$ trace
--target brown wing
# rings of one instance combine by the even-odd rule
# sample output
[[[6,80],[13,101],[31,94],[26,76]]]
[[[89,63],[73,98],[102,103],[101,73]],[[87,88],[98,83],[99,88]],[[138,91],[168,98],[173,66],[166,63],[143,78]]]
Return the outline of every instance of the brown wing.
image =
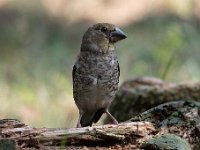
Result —
[[[72,72],[72,77],[74,83],[74,79],[76,70],[76,66],[74,64]]]
[[[117,65],[118,68],[118,76],[120,76],[120,68],[118,60],[117,63],[118,67]]]

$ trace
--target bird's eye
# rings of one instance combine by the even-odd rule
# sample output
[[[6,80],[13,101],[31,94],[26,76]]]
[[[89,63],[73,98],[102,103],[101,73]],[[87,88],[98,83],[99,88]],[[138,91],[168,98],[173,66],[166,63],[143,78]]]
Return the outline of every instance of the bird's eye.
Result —
[[[106,27],[102,27],[101,30],[102,32],[106,32],[108,29]]]

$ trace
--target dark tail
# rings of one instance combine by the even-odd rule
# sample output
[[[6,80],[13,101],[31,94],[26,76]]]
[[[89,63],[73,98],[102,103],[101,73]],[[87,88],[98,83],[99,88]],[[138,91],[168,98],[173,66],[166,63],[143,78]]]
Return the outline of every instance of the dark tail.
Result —
[[[95,113],[87,113],[83,114],[83,115],[80,122],[82,127],[88,126],[92,126],[92,123],[96,123],[101,117],[102,115],[105,111],[105,109],[100,109]]]

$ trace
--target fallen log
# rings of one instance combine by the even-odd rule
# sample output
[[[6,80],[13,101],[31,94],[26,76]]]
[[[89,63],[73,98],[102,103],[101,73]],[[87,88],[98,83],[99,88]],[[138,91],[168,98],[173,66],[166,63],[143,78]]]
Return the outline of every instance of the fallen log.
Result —
[[[114,143],[125,142],[127,137],[131,136],[142,137],[147,137],[149,133],[155,130],[153,125],[148,122],[132,122],[122,123],[118,125],[110,125],[96,126],[80,128],[72,128],[68,129],[56,128],[34,128],[26,125],[16,120],[10,119],[4,119],[0,121],[0,140],[2,139],[15,140],[18,146],[22,148],[29,147],[37,147],[35,148],[46,146],[58,146],[62,144],[65,139],[68,146],[82,143],[89,144],[94,141],[101,143],[107,141],[108,139],[110,143]]]
[[[125,122],[121,123],[117,125],[111,125],[109,124],[100,126],[96,126],[80,128],[34,128],[30,126],[24,124],[19,121],[11,119],[6,119],[0,120],[0,146],[3,145],[3,146],[14,143],[17,149],[60,149],[58,148],[72,149],[137,149],[141,148],[146,149],[150,147],[154,146],[152,141],[162,141],[166,145],[169,146],[172,142],[164,142],[162,136],[160,140],[159,136],[167,134],[164,139],[167,137],[173,137],[167,141],[171,141],[174,139],[178,140],[184,138],[179,143],[187,147],[196,148],[198,149],[200,138],[200,116],[199,118],[200,103],[192,101],[177,101],[175,102],[170,102],[158,106],[140,114],[141,115],[136,116]],[[177,147],[183,147],[182,145],[178,146],[179,145],[173,144]],[[170,132],[170,136],[168,135]]]
[[[167,82],[157,78],[151,77],[142,77],[124,82],[120,87],[112,104],[109,110],[110,110],[111,114],[119,121],[124,121],[129,119],[134,116],[139,114],[147,110],[164,103],[169,102],[183,100],[189,100],[200,101],[200,83],[187,83],[175,84]],[[106,122],[108,122],[108,118],[107,117]]]

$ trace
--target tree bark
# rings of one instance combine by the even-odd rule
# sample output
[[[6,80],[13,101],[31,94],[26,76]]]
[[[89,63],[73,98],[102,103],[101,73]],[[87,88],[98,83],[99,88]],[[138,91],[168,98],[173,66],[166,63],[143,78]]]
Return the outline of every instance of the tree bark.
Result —
[[[0,120],[0,141],[5,140],[14,140],[15,147],[18,149],[57,149],[62,148],[69,149],[140,149],[141,147],[148,150],[149,148],[154,146],[159,142],[152,143],[152,141],[158,141],[158,137],[164,134],[172,133],[170,135],[166,135],[164,139],[167,137],[173,137],[167,141],[170,141],[184,139],[179,142],[181,147],[185,146],[198,149],[200,138],[200,116],[199,118],[200,103],[192,101],[177,101],[175,102],[170,102],[163,104],[144,112],[137,116],[125,122],[121,123],[117,125],[111,125],[109,124],[101,126],[96,126],[80,128],[72,128],[68,129],[62,128],[34,128],[30,126],[24,124],[16,120],[10,119],[6,119]],[[165,142],[162,137],[161,140],[168,147],[173,142]],[[177,147],[177,143],[173,145]]]
[[[54,148],[67,145],[67,148],[77,147],[81,148],[83,146],[91,146],[93,142],[99,145],[112,145],[115,143],[122,143],[126,141],[129,136],[134,137],[141,138],[146,137],[147,139],[149,133],[155,131],[154,125],[149,122],[132,122],[122,123],[118,125],[108,125],[98,126],[79,128],[72,128],[68,129],[58,128],[34,128],[26,125],[16,120],[10,119],[5,119],[0,121],[1,132],[0,139],[14,140],[16,141],[16,146],[22,148],[32,147],[39,148],[54,146]]]

